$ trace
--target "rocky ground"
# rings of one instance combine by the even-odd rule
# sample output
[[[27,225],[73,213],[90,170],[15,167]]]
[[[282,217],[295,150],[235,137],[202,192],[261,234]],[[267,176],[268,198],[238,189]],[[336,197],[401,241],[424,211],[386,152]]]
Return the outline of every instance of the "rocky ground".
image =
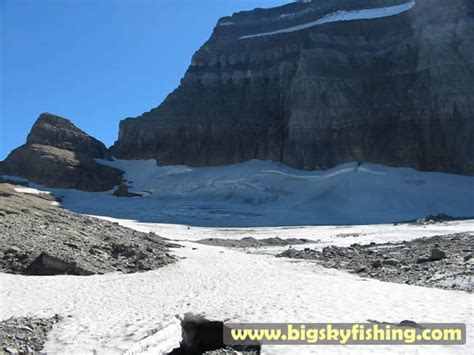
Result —
[[[470,233],[454,234],[417,239],[408,242],[364,245],[354,244],[349,247],[327,246],[320,251],[308,248],[301,250],[290,248],[276,256],[299,259],[314,260],[325,267],[348,270],[361,276],[379,279],[384,281],[447,289],[461,290],[472,292],[474,281],[473,273],[474,265],[473,253],[474,241],[474,235]]]
[[[2,352],[7,354],[28,353],[32,353],[41,351],[47,338],[48,332],[52,330],[54,324],[61,320],[60,316],[56,316],[49,318],[31,318],[27,317],[17,318],[11,318],[0,322],[0,348]]]
[[[0,255],[0,272],[40,275],[65,274],[87,275],[118,271],[126,273],[155,269],[175,261],[169,249],[177,246],[152,233],[148,234],[139,232],[123,227],[118,224],[70,212],[54,205],[55,198],[47,194],[30,194],[15,191],[22,186],[0,183]]]
[[[294,245],[303,244],[307,243],[314,242],[306,239],[292,238],[288,238],[284,239],[277,237],[273,238],[257,239],[250,237],[239,239],[229,239],[211,238],[203,239],[196,242],[198,243],[215,246],[229,247],[234,248],[254,248],[258,247],[281,246]]]

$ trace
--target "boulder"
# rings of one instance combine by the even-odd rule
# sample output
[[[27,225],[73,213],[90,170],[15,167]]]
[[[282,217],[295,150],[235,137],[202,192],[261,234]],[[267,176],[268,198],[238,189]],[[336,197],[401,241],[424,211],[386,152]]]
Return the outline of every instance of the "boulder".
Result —
[[[422,328],[422,326],[418,323],[414,321],[410,320],[403,320],[397,325],[401,327],[418,328]]]
[[[25,274],[30,275],[82,275],[80,276],[88,275],[92,275],[93,272],[84,269],[80,267],[73,261],[69,261],[50,255],[47,253],[41,253],[38,258],[33,261],[25,271]]]
[[[4,251],[4,254],[16,254],[21,252],[21,249],[15,246],[13,246],[9,248]]]
[[[372,268],[373,267],[374,268],[378,268],[382,267],[382,263],[381,260],[377,259],[375,260],[371,263]]]
[[[128,189],[128,185],[126,183],[122,183],[114,190],[113,195],[119,197],[141,197],[142,195],[138,193],[134,193],[129,191]]]
[[[383,265],[392,266],[397,266],[399,265],[399,261],[395,259],[391,258],[389,259],[383,260],[382,263]]]
[[[446,252],[443,251],[437,248],[433,248],[431,251],[430,261],[438,261],[443,259],[446,258]]]

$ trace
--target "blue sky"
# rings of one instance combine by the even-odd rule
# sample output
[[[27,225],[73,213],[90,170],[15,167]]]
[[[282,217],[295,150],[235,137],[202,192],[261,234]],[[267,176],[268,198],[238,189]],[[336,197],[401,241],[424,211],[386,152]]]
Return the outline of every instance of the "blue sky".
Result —
[[[117,138],[119,121],[125,117],[136,116],[158,105],[178,84],[190,62],[192,54],[207,40],[219,18],[241,10],[281,5],[292,0],[60,0],[0,0],[0,160],[4,159],[11,150],[24,143],[31,126],[41,112],[49,112],[69,118],[79,127],[110,146]]]

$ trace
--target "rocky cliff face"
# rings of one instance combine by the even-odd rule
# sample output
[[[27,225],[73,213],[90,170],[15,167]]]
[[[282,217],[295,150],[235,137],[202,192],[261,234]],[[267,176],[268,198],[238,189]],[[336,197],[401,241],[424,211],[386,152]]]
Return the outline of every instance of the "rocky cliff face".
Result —
[[[79,129],[68,120],[51,114],[43,113],[34,124],[25,144],[14,150],[10,154],[0,165],[0,174],[19,176],[50,187],[63,188],[74,188],[89,191],[97,191],[108,190],[121,183],[123,172],[97,163],[94,158],[108,158],[109,154],[106,147],[100,142]]]
[[[412,3],[405,0],[321,0],[313,2],[292,3],[281,7],[242,12],[220,19],[211,37],[195,55],[179,87],[158,107],[134,119],[129,118],[121,122],[118,140],[112,149],[115,156],[135,159],[154,158],[161,164],[216,165],[233,163],[250,159],[279,160],[297,168],[310,169],[328,168],[349,161],[371,162],[407,167],[474,175],[474,3],[469,0],[418,0]]]

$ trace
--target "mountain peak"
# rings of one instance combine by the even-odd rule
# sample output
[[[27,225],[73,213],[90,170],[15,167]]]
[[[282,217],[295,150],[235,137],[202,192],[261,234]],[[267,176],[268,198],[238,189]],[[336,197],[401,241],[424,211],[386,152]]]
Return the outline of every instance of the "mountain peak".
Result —
[[[0,165],[0,174],[18,176],[50,187],[65,188],[73,188],[90,191],[101,191],[110,189],[122,182],[122,171],[99,164],[94,160],[100,158],[105,159],[109,158],[109,153],[105,145],[77,127],[68,119],[49,113],[42,113],[35,122],[28,136],[27,143],[12,151]]]
[[[82,153],[95,158],[106,158],[110,157],[104,144],[75,126],[71,121],[63,117],[49,113],[42,113],[35,122],[27,138],[27,144],[38,144],[51,146],[62,149],[73,151],[78,153]]]

